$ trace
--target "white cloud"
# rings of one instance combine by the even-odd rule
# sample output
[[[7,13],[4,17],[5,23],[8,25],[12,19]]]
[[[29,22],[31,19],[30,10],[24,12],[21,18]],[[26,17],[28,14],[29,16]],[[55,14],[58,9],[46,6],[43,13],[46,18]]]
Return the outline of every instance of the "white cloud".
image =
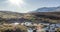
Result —
[[[28,12],[26,6],[25,8],[26,4],[23,0],[14,0],[16,1],[12,0],[7,0],[2,4],[4,4],[8,5],[6,6],[2,5],[4,6],[0,7],[0,10],[9,11],[17,12],[24,13]]]

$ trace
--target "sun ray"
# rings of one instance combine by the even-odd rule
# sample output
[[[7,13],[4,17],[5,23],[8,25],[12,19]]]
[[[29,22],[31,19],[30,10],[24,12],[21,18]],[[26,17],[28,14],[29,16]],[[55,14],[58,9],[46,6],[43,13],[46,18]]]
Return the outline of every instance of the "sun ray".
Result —
[[[22,0],[8,0],[11,4],[16,5],[18,5],[19,6],[24,4],[24,1]]]

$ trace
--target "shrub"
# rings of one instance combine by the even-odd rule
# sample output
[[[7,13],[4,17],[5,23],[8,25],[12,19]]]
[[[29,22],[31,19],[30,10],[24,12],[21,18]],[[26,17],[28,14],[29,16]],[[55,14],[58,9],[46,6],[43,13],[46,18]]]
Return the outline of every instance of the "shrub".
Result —
[[[24,26],[18,25],[14,26],[16,25],[11,25],[8,24],[4,25],[0,25],[0,32],[4,32],[9,30],[10,31],[16,30],[16,29],[23,32],[27,32],[27,28]]]

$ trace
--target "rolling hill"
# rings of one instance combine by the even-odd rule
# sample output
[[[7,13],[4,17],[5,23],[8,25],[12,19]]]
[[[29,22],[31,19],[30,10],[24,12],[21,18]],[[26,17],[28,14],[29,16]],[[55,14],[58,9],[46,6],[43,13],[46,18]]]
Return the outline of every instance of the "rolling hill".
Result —
[[[26,21],[30,22],[41,23],[39,22],[48,23],[60,23],[60,12],[42,12],[30,13],[19,13],[6,11],[0,11],[0,22],[6,22],[10,23],[17,22],[26,22]]]

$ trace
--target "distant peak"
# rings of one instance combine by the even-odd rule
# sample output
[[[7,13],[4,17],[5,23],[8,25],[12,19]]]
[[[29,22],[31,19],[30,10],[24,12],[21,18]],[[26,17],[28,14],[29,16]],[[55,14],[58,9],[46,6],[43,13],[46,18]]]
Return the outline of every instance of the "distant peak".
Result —
[[[56,7],[45,7],[39,8],[36,10],[32,12],[49,12],[60,11],[60,6]]]

